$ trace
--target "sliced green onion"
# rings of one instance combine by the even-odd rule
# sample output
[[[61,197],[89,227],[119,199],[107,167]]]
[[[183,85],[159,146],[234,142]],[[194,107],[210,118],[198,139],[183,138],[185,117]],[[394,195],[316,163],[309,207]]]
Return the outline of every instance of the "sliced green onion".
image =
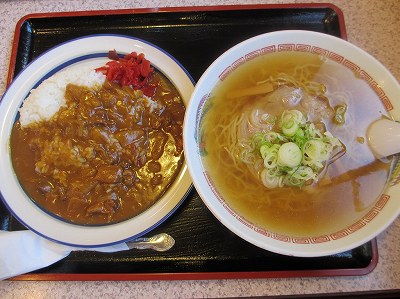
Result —
[[[299,166],[299,167],[287,173],[287,174],[284,179],[284,181],[286,185],[295,186],[303,186],[307,181],[311,180],[315,181],[317,179],[317,175],[310,167],[304,166]]]
[[[257,164],[256,169],[260,169],[260,178],[264,186],[268,188],[275,188],[285,186],[283,185],[300,187],[310,182],[318,182],[318,176],[332,155],[334,148],[343,146],[340,141],[327,131],[324,132],[319,129],[311,122],[307,122],[305,116],[299,110],[286,110],[281,115],[278,127],[278,131],[258,132],[254,134],[248,147],[244,147],[241,154],[239,156],[243,162],[250,164]]]
[[[311,167],[314,169],[321,169],[323,166],[323,162],[324,162],[329,159],[330,153],[330,146],[323,141],[318,139],[313,139],[315,140],[310,140],[306,142],[303,148],[303,164]]]
[[[303,115],[300,111],[296,110],[286,110],[282,113],[281,118],[281,125],[282,133],[286,136],[291,137],[295,135],[297,130],[298,130],[301,124],[302,126],[305,122],[305,119]]]
[[[301,163],[302,159],[302,153],[298,145],[293,142],[287,142],[282,145],[279,149],[278,154],[278,161],[277,161],[280,166],[286,166],[292,168],[297,166]]]
[[[272,174],[266,169],[264,169],[261,173],[260,177],[263,184],[266,188],[272,189],[283,186],[283,181],[284,177],[282,176],[277,176],[273,174]]]

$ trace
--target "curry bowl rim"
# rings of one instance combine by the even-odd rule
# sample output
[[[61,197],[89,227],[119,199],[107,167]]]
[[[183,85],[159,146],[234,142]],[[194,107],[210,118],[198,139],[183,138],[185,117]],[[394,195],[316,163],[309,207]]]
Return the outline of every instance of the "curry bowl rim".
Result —
[[[110,245],[126,241],[140,236],[152,230],[166,220],[182,203],[192,187],[192,181],[184,161],[181,170],[174,181],[162,197],[152,206],[140,214],[127,220],[114,224],[98,226],[89,226],[73,224],[57,219],[37,206],[25,193],[19,184],[12,167],[9,140],[12,126],[17,116],[19,107],[32,88],[48,76],[60,70],[79,64],[93,64],[92,58],[87,59],[83,57],[99,56],[99,52],[103,57],[95,57],[93,63],[106,61],[106,54],[111,50],[116,49],[119,53],[126,54],[135,51],[139,53],[143,52],[148,60],[173,83],[181,95],[183,102],[187,106],[194,87],[194,81],[190,74],[177,59],[160,47],[147,41],[130,36],[117,34],[95,34],[69,40],[46,51],[28,64],[24,70],[19,73],[7,88],[0,103],[0,113],[2,117],[0,123],[0,157],[1,161],[0,182],[1,199],[9,211],[25,226],[34,232],[50,240],[66,245],[81,247],[98,247]],[[17,205],[23,203],[23,208]]]

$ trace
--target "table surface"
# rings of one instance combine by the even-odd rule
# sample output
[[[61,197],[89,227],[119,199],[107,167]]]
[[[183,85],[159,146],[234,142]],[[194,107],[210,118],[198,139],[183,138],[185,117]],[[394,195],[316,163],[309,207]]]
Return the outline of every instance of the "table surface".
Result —
[[[349,292],[400,289],[400,217],[391,226],[377,237],[379,256],[377,267],[368,275],[353,277],[294,278],[276,279],[250,279],[186,281],[92,281],[88,282],[74,281],[63,282],[45,281],[0,281],[0,298],[59,298],[63,297],[80,298],[93,298],[97,297],[118,298],[144,297],[149,298],[188,298],[257,296]],[[123,0],[118,1],[94,0],[72,0],[68,1],[56,0],[0,0],[0,80],[0,95],[4,94],[15,26],[19,19],[30,13],[122,9],[164,7],[253,4],[311,3],[321,1],[223,0]],[[400,27],[400,0],[334,0],[329,2],[334,4],[343,12],[349,41],[368,52],[389,69],[398,81],[400,81],[400,35],[397,31]]]

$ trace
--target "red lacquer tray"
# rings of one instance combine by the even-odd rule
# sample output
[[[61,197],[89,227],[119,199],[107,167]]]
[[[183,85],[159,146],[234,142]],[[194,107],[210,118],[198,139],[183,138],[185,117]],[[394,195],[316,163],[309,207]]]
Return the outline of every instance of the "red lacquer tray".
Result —
[[[305,4],[301,5],[275,5],[161,8],[40,14],[27,15],[17,23],[10,64],[8,83],[33,59],[50,48],[68,40],[82,36],[95,34],[110,33],[127,35],[146,40],[166,50],[182,63],[194,79],[198,79],[212,61],[231,46],[243,40],[262,33],[287,29],[298,29],[322,32],[346,39],[346,32],[342,12],[336,7],[330,4]],[[170,218],[151,233],[167,232],[175,238],[176,244],[171,250],[163,253],[133,250],[109,254],[93,252],[74,252],[62,261],[43,269],[13,278],[13,280],[131,280],[252,278],[363,275],[375,269],[378,257],[376,241],[374,240],[350,251],[335,255],[317,258],[299,258],[280,255],[263,250],[244,241],[225,228],[206,208],[194,188],[182,204]],[[7,210],[0,201],[0,229],[11,231],[25,229]]]

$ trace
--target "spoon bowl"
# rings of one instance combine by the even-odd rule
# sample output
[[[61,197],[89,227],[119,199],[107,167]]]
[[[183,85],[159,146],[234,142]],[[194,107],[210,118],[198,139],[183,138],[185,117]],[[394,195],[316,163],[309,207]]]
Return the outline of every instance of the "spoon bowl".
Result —
[[[400,123],[386,118],[382,118],[377,120],[370,125],[367,131],[367,137],[368,143],[371,149],[377,158],[387,157],[400,152]]]
[[[152,249],[156,251],[162,252],[166,251],[170,249],[174,246],[175,242],[174,238],[168,234],[164,233],[160,233],[160,234],[155,235],[148,238],[138,238],[132,241],[125,242],[130,249]]]

